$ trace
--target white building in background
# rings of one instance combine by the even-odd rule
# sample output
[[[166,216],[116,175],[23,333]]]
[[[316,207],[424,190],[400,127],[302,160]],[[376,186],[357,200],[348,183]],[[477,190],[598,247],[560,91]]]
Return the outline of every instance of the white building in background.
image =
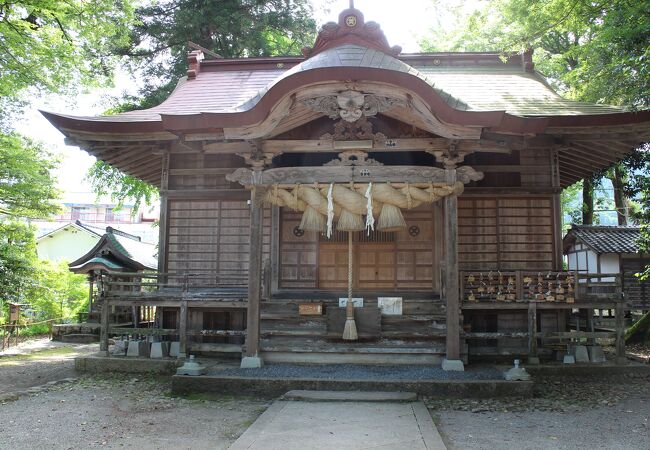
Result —
[[[37,237],[37,252],[39,259],[55,262],[66,261],[68,262],[73,261],[84,255],[88,250],[97,244],[102,234],[89,227],[85,226],[80,222],[64,224],[52,231],[41,235]]]
[[[87,245],[91,237],[89,233],[93,233],[99,237],[104,235],[107,225],[138,237],[144,242],[157,243],[159,231],[155,224],[159,216],[159,208],[142,208],[138,211],[134,211],[134,204],[125,204],[119,211],[114,211],[115,203],[107,198],[97,199],[95,194],[88,192],[66,192],[62,201],[62,208],[60,214],[55,216],[50,221],[33,221],[32,223],[37,229],[38,252],[41,259],[48,259],[54,261],[67,260],[72,262],[92,247]],[[83,248],[85,251],[78,251],[77,248]]]
[[[650,280],[641,280],[637,275],[645,270],[650,264],[650,254],[642,253],[639,246],[641,231],[639,227],[608,226],[594,225],[573,225],[563,240],[563,248],[569,270],[592,274],[620,274],[625,299],[639,309],[645,310],[650,309]],[[614,281],[614,278],[601,278],[603,282]]]

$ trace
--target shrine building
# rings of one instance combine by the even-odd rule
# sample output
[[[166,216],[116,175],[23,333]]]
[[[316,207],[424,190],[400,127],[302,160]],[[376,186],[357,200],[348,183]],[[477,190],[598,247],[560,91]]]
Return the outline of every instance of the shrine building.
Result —
[[[108,352],[108,336],[141,334],[179,343],[179,354],[241,353],[243,368],[283,362],[298,363],[437,364],[453,371],[480,359],[504,357],[552,358],[569,336],[569,314],[574,310],[612,309],[621,315],[628,308],[613,278],[606,282],[563,268],[560,196],[562,189],[617,162],[650,138],[650,111],[630,112],[618,107],[570,101],[557,95],[534,66],[531,52],[502,59],[500,53],[403,53],[388,43],[378,23],[366,22],[361,11],[350,7],[321,29],[313,45],[299,57],[213,58],[197,49],[188,54],[188,72],[167,100],[156,107],[109,116],[89,117],[42,113],[73,144],[105,162],[160,189],[161,209],[157,272],[95,270],[96,307],[101,309],[101,349]],[[146,325],[137,321],[125,332],[109,322],[111,309],[153,308],[156,318]],[[618,357],[623,356],[622,322],[617,324]]]

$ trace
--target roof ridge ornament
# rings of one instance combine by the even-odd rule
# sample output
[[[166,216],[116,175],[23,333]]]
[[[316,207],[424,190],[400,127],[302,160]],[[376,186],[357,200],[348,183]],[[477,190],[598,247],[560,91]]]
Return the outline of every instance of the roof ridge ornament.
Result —
[[[351,0],[349,8],[341,12],[339,16],[338,23],[334,22],[329,22],[323,25],[312,47],[306,47],[301,50],[305,57],[309,58],[325,50],[345,44],[355,44],[374,49],[383,52],[392,56],[396,56],[400,54],[403,49],[399,46],[390,46],[379,24],[373,21],[365,22],[363,13],[354,7],[354,1]]]

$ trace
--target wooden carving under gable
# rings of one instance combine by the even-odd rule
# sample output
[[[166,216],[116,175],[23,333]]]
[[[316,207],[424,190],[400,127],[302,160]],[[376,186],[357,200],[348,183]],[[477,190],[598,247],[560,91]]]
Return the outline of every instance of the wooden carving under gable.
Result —
[[[346,90],[334,95],[317,96],[304,98],[298,101],[304,106],[316,112],[322,113],[332,119],[336,119],[340,118],[347,122],[353,123],[363,117],[371,117],[375,116],[379,113],[386,111],[396,106],[406,106],[405,101],[399,98],[367,94],[354,90]]]
[[[326,140],[342,141],[359,140],[371,140],[376,143],[383,143],[388,139],[386,135],[382,133],[374,133],[372,123],[365,117],[363,117],[352,123],[340,120],[334,125],[334,134],[327,133],[322,135],[319,139]]]
[[[383,164],[371,158],[368,158],[368,154],[366,152],[359,150],[348,150],[338,154],[339,159],[335,159],[325,164],[325,166],[382,166]]]

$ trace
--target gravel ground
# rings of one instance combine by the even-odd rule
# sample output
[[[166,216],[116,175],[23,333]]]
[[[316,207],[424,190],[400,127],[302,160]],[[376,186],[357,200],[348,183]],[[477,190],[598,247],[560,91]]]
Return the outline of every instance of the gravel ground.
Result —
[[[626,347],[626,353],[636,356],[650,362],[650,344],[628,344]]]
[[[477,368],[470,368],[464,372],[445,372],[440,367],[424,366],[390,366],[346,365],[302,365],[279,364],[265,366],[259,369],[227,369],[216,371],[211,371],[209,375],[214,375],[279,378],[302,378],[359,380],[368,379],[391,380],[420,380],[424,379],[449,380],[491,380],[503,378],[501,371],[491,367]]]
[[[581,382],[575,379],[554,378],[535,385],[535,398],[524,400],[511,399],[495,400],[444,400],[424,399],[449,449],[497,449],[501,448],[518,449],[632,449],[645,450],[650,449],[650,378],[615,377],[596,382]]]
[[[37,448],[60,449],[103,448],[162,449],[216,449],[227,448],[268,406],[266,402],[249,398],[203,397],[174,398],[169,396],[170,380],[119,376],[111,377],[83,377],[75,381],[51,387],[43,392],[22,397],[18,400],[0,404],[0,421],[2,428],[0,435],[0,448],[29,450]]]
[[[98,351],[98,344],[69,344],[49,341],[49,339],[36,339],[22,344],[5,352],[0,355],[0,398],[35,386],[39,386],[50,382],[77,376],[74,367],[74,357]]]

